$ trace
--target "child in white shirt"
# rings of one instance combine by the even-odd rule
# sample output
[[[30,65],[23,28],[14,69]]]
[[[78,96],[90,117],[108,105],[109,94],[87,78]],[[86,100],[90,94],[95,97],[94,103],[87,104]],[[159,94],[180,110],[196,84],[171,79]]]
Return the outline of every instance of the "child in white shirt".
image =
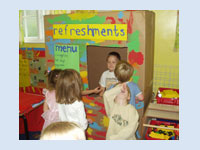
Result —
[[[117,78],[116,78],[114,73],[115,67],[118,61],[122,59],[121,58],[120,55],[116,52],[110,52],[107,57],[106,62],[107,60],[107,66],[108,70],[102,73],[99,83],[100,85],[101,91],[99,95],[102,96],[103,96],[103,94],[106,88],[108,88],[113,84],[117,83],[118,82]]]
[[[64,69],[59,75],[58,80],[56,86],[56,101],[58,104],[59,117],[61,121],[66,121],[73,122],[77,124],[85,131],[88,125],[88,122],[86,118],[86,112],[85,114],[84,104],[81,99],[82,81],[79,73],[76,71],[72,69]]]

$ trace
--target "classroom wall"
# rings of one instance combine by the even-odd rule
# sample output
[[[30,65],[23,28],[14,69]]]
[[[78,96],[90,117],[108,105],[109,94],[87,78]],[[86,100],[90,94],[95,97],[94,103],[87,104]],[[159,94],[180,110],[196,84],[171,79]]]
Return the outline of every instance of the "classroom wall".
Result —
[[[179,47],[175,47],[175,39],[179,40],[177,35],[176,37],[177,18],[178,12],[177,10],[154,10],[155,16],[155,29],[154,58],[154,71],[153,92],[157,92],[158,87],[164,87],[179,88]]]
[[[45,66],[42,64],[45,64],[45,44],[37,43],[31,44],[33,43],[24,43],[19,46],[19,91],[21,91],[31,93],[42,94],[42,88],[46,87],[46,81],[45,70]]]
[[[25,47],[30,48],[45,48],[45,43],[23,43],[23,45],[20,45],[19,48]]]
[[[166,87],[179,88],[179,48],[174,49],[176,36],[177,15],[178,10],[152,10],[155,14],[155,33],[154,54],[154,70],[153,91],[157,92],[158,87]],[[21,47],[34,48],[45,48],[45,43],[24,43],[23,46],[19,46]]]

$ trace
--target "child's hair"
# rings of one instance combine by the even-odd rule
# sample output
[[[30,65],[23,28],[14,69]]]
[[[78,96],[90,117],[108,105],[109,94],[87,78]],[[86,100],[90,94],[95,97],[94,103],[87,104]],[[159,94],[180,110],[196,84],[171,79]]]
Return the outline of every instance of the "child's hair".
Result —
[[[76,124],[72,122],[55,122],[46,127],[42,132],[40,138],[40,140],[84,140],[86,139],[84,131]]]
[[[58,77],[59,73],[63,70],[59,69],[55,69],[51,71],[50,71],[47,76],[48,80],[48,89],[50,90],[54,90],[56,88],[56,84]]]
[[[64,69],[59,75],[58,80],[56,86],[56,102],[60,104],[71,104],[75,102],[76,100],[81,101],[82,81],[82,80],[79,73],[76,71],[72,69]]]
[[[131,77],[133,74],[134,69],[128,62],[124,61],[119,61],[116,66],[114,72],[115,75],[117,79],[121,82],[125,82],[129,81]]]
[[[127,89],[129,97],[131,97],[131,94],[130,89],[126,84],[127,88]],[[130,100],[130,99],[131,98],[127,99],[127,104],[129,104]]]
[[[119,53],[115,52],[110,52],[107,57],[106,59],[107,61],[110,56],[114,56],[119,60],[121,60],[121,57]]]

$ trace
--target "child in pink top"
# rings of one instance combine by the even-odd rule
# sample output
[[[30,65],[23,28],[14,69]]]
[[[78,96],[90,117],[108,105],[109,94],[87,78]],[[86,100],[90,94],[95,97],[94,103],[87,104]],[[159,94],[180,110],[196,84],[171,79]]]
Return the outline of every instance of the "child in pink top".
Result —
[[[58,108],[56,101],[55,89],[58,76],[58,74],[62,71],[59,69],[55,69],[48,73],[48,90],[47,88],[44,94],[45,94],[45,101],[43,107],[43,112],[42,117],[43,117],[45,121],[43,127],[43,129],[47,127],[50,124],[54,122],[56,122],[60,121],[59,117]]]

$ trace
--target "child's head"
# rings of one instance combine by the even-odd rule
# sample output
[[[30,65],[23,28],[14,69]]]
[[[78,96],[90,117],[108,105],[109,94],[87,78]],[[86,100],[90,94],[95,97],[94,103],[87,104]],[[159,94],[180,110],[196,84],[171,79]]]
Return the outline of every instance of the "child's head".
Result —
[[[58,78],[58,74],[63,70],[59,69],[55,69],[51,71],[50,71],[47,76],[48,80],[48,89],[50,90],[54,90],[56,87],[56,83]]]
[[[121,105],[126,104],[124,105],[129,104],[130,98],[130,91],[129,87],[125,84],[124,83],[121,91],[115,98],[115,102],[119,104],[123,104]]]
[[[82,84],[82,80],[79,73],[76,71],[72,69],[66,69],[60,72],[58,79],[56,86],[56,102],[60,104],[71,104],[75,102],[76,100],[80,101],[81,99]]]
[[[119,61],[116,66],[114,71],[115,75],[118,80],[118,81],[122,82],[126,82],[129,81],[133,74],[134,69],[128,62],[124,61]]]
[[[44,129],[41,134],[40,140],[84,140],[86,139],[84,131],[77,125],[75,123],[69,122],[56,122],[51,124]]]
[[[121,58],[119,54],[120,53],[114,52],[110,52],[108,55],[106,61],[107,59],[107,67],[109,71],[113,72],[118,61],[122,59]]]

